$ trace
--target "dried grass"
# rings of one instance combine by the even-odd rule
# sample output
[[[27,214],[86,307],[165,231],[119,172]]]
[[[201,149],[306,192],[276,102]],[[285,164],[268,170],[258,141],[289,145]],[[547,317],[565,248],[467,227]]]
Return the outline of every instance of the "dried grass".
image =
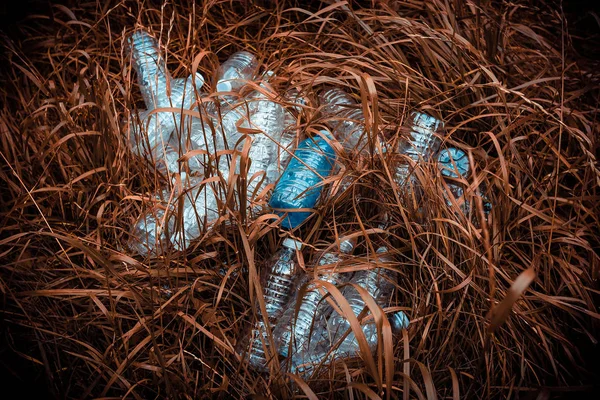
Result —
[[[358,6],[327,2],[303,8],[292,2],[239,3],[226,1],[156,7],[155,2],[103,2],[53,7],[51,15],[35,15],[2,38],[0,141],[1,169],[0,286],[3,296],[3,352],[28,365],[27,383],[41,370],[54,397],[101,397],[155,398],[242,397],[252,394],[275,398],[292,397],[291,380],[308,396],[364,398],[527,398],[590,394],[598,376],[593,370],[597,345],[599,242],[598,98],[600,83],[599,62],[575,53],[561,8],[548,5],[413,0]],[[391,145],[403,135],[402,122],[411,110],[422,109],[444,119],[448,132],[447,144],[468,150],[475,171],[468,181],[475,212],[468,218],[443,204],[440,175],[431,167],[418,172],[427,196],[420,213],[392,182],[393,157],[373,147],[373,157],[342,156],[342,175],[357,178],[350,191],[325,201],[312,222],[295,234],[307,241],[304,264],[339,237],[354,234],[364,239],[352,267],[365,268],[364,257],[385,241],[395,251],[400,278],[396,301],[411,315],[411,327],[385,356],[339,363],[304,382],[295,376],[273,374],[259,377],[233,352],[254,319],[256,288],[265,259],[275,251],[280,233],[275,224],[241,215],[231,195],[225,205],[231,225],[220,224],[185,253],[169,253],[155,259],[141,259],[123,250],[131,224],[166,180],[129,151],[121,123],[140,101],[122,40],[136,25],[151,29],[165,45],[172,75],[185,76],[194,66],[214,85],[214,68],[235,50],[252,50],[279,78],[277,88],[297,87],[310,94],[321,84],[336,85],[354,93],[366,112],[369,133],[383,132]],[[324,121],[315,103],[301,114],[301,130],[316,130]],[[484,220],[478,192],[485,190],[494,207],[490,220]],[[392,217],[388,236],[375,228],[384,211]],[[5,365],[6,371],[23,372],[14,365]]]

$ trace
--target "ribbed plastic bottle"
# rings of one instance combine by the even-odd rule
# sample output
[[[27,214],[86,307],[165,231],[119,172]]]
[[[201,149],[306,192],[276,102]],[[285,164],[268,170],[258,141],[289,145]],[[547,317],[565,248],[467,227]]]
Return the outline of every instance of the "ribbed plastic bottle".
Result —
[[[185,123],[193,118],[189,116],[183,116],[179,113],[167,112],[152,112],[156,109],[167,107],[185,110],[190,109],[196,100],[196,92],[204,83],[203,77],[198,73],[185,79],[172,79],[168,71],[157,40],[144,31],[136,31],[128,37],[129,49],[131,53],[133,66],[137,76],[140,89],[148,111],[140,112],[139,116],[133,119],[130,129],[130,134],[134,152],[142,156],[150,155],[157,164],[160,169],[172,172],[178,171],[179,147],[179,142],[172,140],[173,131],[178,129],[181,137],[182,125],[191,129],[191,125],[197,125],[199,122]],[[191,168],[196,169],[198,165],[191,162]]]
[[[344,91],[338,88],[329,88],[322,91],[319,95],[320,104],[323,106],[323,113],[329,116],[329,124],[335,137],[339,140],[343,147],[348,151],[360,151],[364,150],[366,142],[366,135],[364,125],[364,115],[362,110],[351,96]]]
[[[459,200],[463,197],[462,202],[459,201],[461,211],[467,216],[470,212],[472,207],[470,203],[467,199],[463,198],[464,194],[464,187],[455,180],[459,178],[467,178],[470,169],[469,160],[465,152],[456,148],[448,148],[440,151],[438,155],[438,166],[442,174],[446,179],[446,184],[450,193],[451,193],[455,200]],[[485,194],[481,194],[483,202],[484,213],[487,215],[491,212],[491,204]],[[446,202],[449,207],[452,207],[452,202],[446,193]]]
[[[331,173],[335,159],[335,152],[329,143],[322,136],[316,136],[302,141],[294,152],[294,156],[289,163],[278,182],[270,198],[269,204],[279,216],[285,216],[281,226],[288,229],[293,229],[306,220],[313,213],[310,211],[300,211],[300,209],[310,209],[314,207],[323,188],[318,184]],[[327,131],[320,131],[324,137],[331,137]]]
[[[307,291],[301,299],[297,299],[286,306],[284,314],[278,321],[274,331],[274,338],[279,352],[282,356],[287,357],[291,346],[294,352],[304,352],[309,349],[305,346],[310,337],[311,328],[316,317],[316,311],[323,297],[318,288],[313,285],[307,288]],[[345,240],[340,243],[339,253],[329,252],[322,255],[318,262],[318,267],[329,265],[335,265],[340,259],[340,255],[347,255],[352,253],[354,249],[356,241],[353,239]],[[344,275],[336,272],[328,272],[320,275],[320,280],[337,285],[344,280]],[[297,318],[295,312],[296,302],[300,302]]]
[[[311,347],[306,353],[298,353],[292,356],[292,371],[307,375],[313,371],[315,366],[322,362],[330,351],[332,345],[337,344],[350,328],[350,324],[345,317],[333,311],[325,326],[318,326],[313,329],[313,337],[311,337]],[[381,267],[370,270],[357,271],[350,282],[363,288],[369,293],[380,307],[387,306],[395,286],[393,283],[396,273]],[[337,357],[353,357],[359,355],[359,346],[354,333],[351,331],[339,345],[333,355]],[[366,308],[366,303],[357,291],[351,286],[347,286],[341,291],[353,312],[357,316]],[[409,319],[401,310],[387,316],[394,334],[398,333],[409,326]],[[374,321],[361,326],[370,350],[374,351],[377,345],[377,328]],[[385,263],[392,260],[385,254],[389,251],[386,247],[382,247],[377,250],[378,262]],[[328,331],[325,336],[321,331]],[[324,336],[330,338],[324,340]]]
[[[165,105],[167,89],[171,82],[171,77],[167,69],[165,61],[159,49],[159,45],[157,40],[145,31],[139,30],[132,33],[128,38],[128,42],[132,57],[133,67],[137,74],[138,81],[142,95],[147,108],[151,109]]]
[[[266,336],[265,321],[274,327],[276,320],[284,313],[284,308],[292,294],[298,267],[296,253],[302,249],[302,243],[293,239],[287,238],[282,242],[282,248],[272,257],[268,263],[268,268],[265,283],[263,287],[265,306],[269,321],[259,320],[255,325],[250,337],[248,347],[248,352],[249,362],[252,367],[258,370],[266,370],[267,358],[264,347],[266,344]]]
[[[172,195],[170,191],[164,190],[158,195],[156,205],[142,214],[133,226],[128,247],[142,255],[163,253],[171,244],[179,251],[189,247],[190,241],[200,236],[204,228],[213,223],[219,216],[217,198],[211,185],[202,185],[203,177],[190,177],[188,182],[186,182],[182,192],[177,192]],[[177,229],[176,217],[180,212],[182,215],[181,226]],[[179,211],[179,199],[183,195],[183,201]]]
[[[254,55],[246,51],[239,51],[230,56],[219,68],[217,86],[217,92],[224,92],[239,91],[249,80],[253,80],[257,74],[259,65],[258,61]]]
[[[442,122],[426,114],[418,112],[413,112],[409,120],[410,132],[409,140],[400,143],[398,149],[398,153],[408,156],[409,160],[403,160],[396,169],[395,174],[395,179],[398,185],[405,191],[410,192],[416,185],[416,177],[413,173],[416,164],[420,162],[428,162],[437,152],[440,146],[442,137],[445,134]]]
[[[240,195],[250,200],[268,183],[274,183],[279,177],[278,170],[267,176],[267,171],[274,162],[276,142],[271,138],[281,137],[283,129],[282,124],[284,110],[278,103],[268,100],[263,94],[254,94],[247,101],[240,104],[224,116],[222,125],[214,134],[202,119],[193,118],[189,124],[183,126],[184,143],[180,145],[187,151],[201,149],[214,153],[225,148],[236,149],[241,152],[231,156],[221,156],[218,165],[219,172],[226,181],[231,173],[240,174],[241,154],[246,139],[252,141],[248,157],[250,163],[244,174],[246,178],[246,193]],[[158,249],[158,243],[162,249],[171,241],[176,249],[182,250],[188,247],[191,241],[200,236],[204,229],[218,218],[216,197],[211,187],[202,189],[198,187],[190,190],[182,210],[184,217],[182,228],[168,237],[160,236],[157,244],[155,234],[144,234],[144,230],[156,231],[159,226],[152,215],[143,215],[134,227],[134,236],[146,236],[150,242],[141,241],[135,248],[142,250],[142,254],[153,253]],[[189,160],[189,169],[203,172],[205,158],[196,157]],[[171,151],[169,154],[170,168],[178,168],[177,160],[182,154]],[[242,129],[251,129],[255,133],[248,134],[245,140],[241,140],[243,136],[238,130],[238,126]],[[235,163],[235,170],[231,170],[231,162]],[[197,203],[191,200],[195,198],[199,199]],[[250,201],[250,209],[254,209]]]
[[[350,282],[363,288],[372,296],[379,306],[384,307],[388,305],[391,296],[395,287],[394,283],[396,276],[394,272],[382,267],[378,267],[370,270],[365,270],[357,271],[355,275]],[[344,316],[334,313],[328,321],[328,326],[332,339],[333,344],[342,337],[350,327],[348,320]],[[343,292],[344,296],[348,302],[354,314],[358,316],[366,306],[365,302],[358,292],[351,286],[347,286]],[[337,354],[355,354],[358,350],[358,343],[352,331],[338,347]],[[375,346],[377,342],[377,329],[375,324],[372,322],[363,326],[363,331],[370,347]],[[380,247],[377,251],[379,263],[388,263],[393,260],[385,254],[389,251],[386,247]],[[401,314],[396,313],[392,318],[397,319],[403,319],[405,322],[400,325],[407,327],[409,321],[403,312],[398,312]]]
[[[159,160],[164,153],[166,145],[170,140],[172,144],[179,145],[171,140],[174,131],[183,132],[182,127],[186,127],[191,128],[198,125],[189,122],[194,118],[176,112],[158,111],[150,110],[140,113],[140,119],[141,127],[134,123],[131,127],[130,132],[134,151],[141,156],[151,155],[155,161]],[[197,72],[196,75],[188,77],[187,79],[175,80],[171,88],[171,94],[169,97],[166,92],[156,94],[155,98],[160,100],[158,104],[159,109],[163,107],[174,108],[180,110],[187,110],[191,109],[195,102],[195,84],[197,88],[201,87],[204,81],[202,76]],[[187,132],[180,135],[188,135]]]

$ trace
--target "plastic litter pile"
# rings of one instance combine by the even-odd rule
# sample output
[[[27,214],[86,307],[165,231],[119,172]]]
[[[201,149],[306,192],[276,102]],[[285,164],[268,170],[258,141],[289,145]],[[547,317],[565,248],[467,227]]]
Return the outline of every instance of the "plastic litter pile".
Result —
[[[218,69],[217,102],[202,103],[204,78],[198,73],[185,78],[174,78],[170,76],[156,39],[143,31],[136,31],[129,38],[129,48],[142,95],[147,108],[130,121],[129,132],[133,151],[153,163],[165,174],[179,174],[183,183],[182,201],[174,201],[171,189],[155,194],[160,207],[156,207],[141,215],[133,228],[130,248],[141,254],[159,254],[170,246],[183,251],[220,217],[222,201],[217,187],[206,181],[212,175],[226,180],[230,174],[246,175],[246,206],[253,216],[265,212],[251,201],[269,184],[275,185],[268,202],[269,210],[281,216],[281,229],[291,230],[305,222],[321,198],[326,195],[321,182],[339,167],[335,149],[336,141],[348,152],[369,152],[363,112],[351,95],[338,88],[314,88],[322,111],[328,118],[330,128],[300,140],[296,130],[298,110],[306,105],[306,100],[296,90],[278,95],[269,84],[272,72],[259,73],[259,61],[249,52],[236,52]],[[394,261],[385,246],[380,247],[370,261],[372,268],[352,273],[335,273],[335,265],[353,254],[357,244],[354,239],[342,239],[335,251],[321,254],[316,270],[321,271],[318,282],[300,274],[297,257],[304,247],[301,241],[287,238],[270,261],[263,291],[268,320],[258,320],[240,350],[256,370],[265,371],[271,360],[294,372],[308,374],[334,358],[357,356],[361,350],[356,335],[364,336],[370,351],[375,351],[379,336],[374,317],[361,324],[362,333],[353,331],[348,313],[342,315],[324,299],[327,285],[341,286],[341,292],[355,318],[376,314],[357,287],[365,290],[379,307],[387,307],[394,290],[396,274],[388,265]],[[463,199],[465,181],[470,169],[469,158],[461,149],[450,148],[439,151],[444,135],[443,122],[419,111],[409,117],[410,137],[395,150],[404,157],[395,170],[395,179],[399,189],[416,196],[420,195],[419,182],[413,171],[418,164],[436,160],[443,176],[446,202],[467,214],[472,206]],[[402,311],[386,314],[394,335],[409,326],[409,317]],[[269,349],[267,325],[273,330],[276,349]],[[248,149],[249,166],[241,160],[242,149]],[[222,154],[216,161],[217,168],[206,169],[216,154]],[[307,283],[302,297],[294,295],[295,289]],[[482,194],[485,212],[490,213],[490,204]],[[243,97],[238,94],[245,87],[253,88]],[[180,224],[175,223],[178,214],[183,216]],[[281,357],[276,360],[269,359],[275,353]]]

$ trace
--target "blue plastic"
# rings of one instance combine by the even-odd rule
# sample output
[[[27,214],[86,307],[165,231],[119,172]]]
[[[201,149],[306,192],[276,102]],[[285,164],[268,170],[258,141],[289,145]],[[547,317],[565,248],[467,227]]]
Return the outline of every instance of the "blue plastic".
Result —
[[[269,204],[279,216],[287,215],[280,226],[291,230],[306,220],[312,213],[308,211],[295,211],[301,209],[314,208],[322,190],[322,186],[317,186],[323,179],[330,175],[335,159],[335,152],[329,143],[322,136],[317,136],[306,139],[299,144],[291,160],[283,173],[272,194]],[[332,136],[326,131],[320,131],[331,140]]]

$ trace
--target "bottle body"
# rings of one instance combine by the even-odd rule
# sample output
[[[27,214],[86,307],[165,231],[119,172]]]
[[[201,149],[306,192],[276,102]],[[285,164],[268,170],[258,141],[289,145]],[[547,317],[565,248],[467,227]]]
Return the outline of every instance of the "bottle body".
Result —
[[[267,354],[265,351],[267,347],[267,341],[265,324],[269,324],[273,325],[283,312],[285,306],[292,294],[292,291],[297,271],[296,251],[300,250],[303,245],[299,242],[288,238],[284,240],[282,247],[270,260],[263,289],[265,306],[268,320],[266,322],[259,317],[252,330],[248,345],[248,357],[250,365],[257,370],[265,371],[268,360]]]
[[[274,331],[275,342],[281,355],[287,357],[291,345],[295,352],[299,351],[302,352],[306,350],[306,343],[310,338],[313,322],[318,319],[316,312],[323,297],[321,293],[316,285],[309,285],[306,292],[302,298],[297,298],[288,304],[282,317],[280,318]],[[345,240],[340,245],[340,252],[337,254],[332,252],[324,253],[320,258],[318,262],[318,267],[334,265],[339,262],[341,254],[351,254],[355,245],[355,240]],[[334,272],[326,272],[319,275],[321,280],[336,285],[341,284],[344,280],[344,275]],[[300,303],[298,313],[296,317],[294,305],[298,302]]]
[[[364,115],[362,110],[350,95],[342,90],[337,88],[328,88],[319,94],[320,101],[323,106],[323,112],[331,117],[329,124],[332,128],[333,134],[340,142],[345,149],[349,151],[360,151],[364,149],[366,142],[366,136],[364,128]]]
[[[407,193],[412,193],[417,186],[416,178],[413,171],[417,163],[422,162],[428,162],[438,150],[440,146],[443,133],[443,123],[440,121],[424,113],[415,112],[411,114],[410,125],[410,132],[408,140],[401,143],[398,148],[398,153],[409,157],[399,164],[395,171],[395,180],[400,187]]]
[[[211,185],[201,185],[203,178],[196,178],[192,177],[186,186],[190,189],[186,189],[181,193],[176,193],[172,197],[170,191],[164,189],[157,198],[157,205],[148,210],[139,217],[133,225],[129,247],[141,255],[154,254],[159,254],[172,244],[178,251],[189,247],[190,241],[200,236],[204,228],[218,219],[219,213],[217,199]],[[176,217],[180,212],[182,216],[181,227],[177,225]],[[177,200],[183,195],[183,203]]]
[[[221,92],[238,91],[245,85],[247,81],[254,79],[258,71],[259,64],[255,56],[251,53],[244,51],[233,53],[219,68],[217,86],[217,91]]]
[[[344,357],[353,357],[359,354],[359,347],[358,342],[353,331],[350,331],[346,337],[342,339],[351,328],[349,321],[343,316],[334,311],[326,323],[325,335],[314,329],[315,334],[311,339],[311,346],[308,350],[309,355],[300,354],[292,358],[292,370],[306,374],[311,373],[315,366],[323,361],[333,345],[338,345],[333,355]],[[394,288],[395,273],[382,267],[378,267],[373,269],[357,271],[350,282],[365,289],[380,307],[386,306]],[[353,313],[357,316],[367,307],[363,298],[353,286],[349,285],[342,290],[342,294],[348,303]],[[370,350],[374,351],[378,341],[376,323],[372,320],[361,326]],[[393,329],[393,333],[397,333],[408,326],[409,320],[401,310],[387,316]],[[385,263],[392,260],[383,254],[387,252],[387,248],[381,247],[376,251],[379,255],[378,260]]]
[[[134,120],[130,128],[130,135],[134,152],[141,156],[149,155],[157,163],[164,159],[169,172],[178,172],[178,164],[170,161],[165,155],[168,151],[167,147],[172,147],[178,154],[180,145],[178,140],[174,140],[174,132],[184,135],[192,135],[191,129],[198,127],[199,119],[178,112],[162,111],[151,109],[139,113],[139,124]],[[197,73],[195,76],[191,76],[186,79],[174,79],[170,97],[163,93],[159,93],[154,97],[162,99],[158,108],[166,107],[182,110],[190,110],[196,101],[196,95],[195,84],[202,85],[204,81],[201,75]],[[191,164],[194,168],[198,166]]]
[[[322,186],[316,186],[326,177],[330,174],[334,164],[335,154],[334,150],[326,140],[320,136],[306,139],[300,143],[294,153],[294,157],[290,161],[278,182],[270,198],[269,205],[276,210],[277,214],[281,216],[287,214],[282,223],[283,227],[290,229],[294,228],[303,222],[311,215],[311,211],[296,211],[300,209],[313,208],[317,201],[322,190]],[[327,131],[321,131],[326,135]]]

